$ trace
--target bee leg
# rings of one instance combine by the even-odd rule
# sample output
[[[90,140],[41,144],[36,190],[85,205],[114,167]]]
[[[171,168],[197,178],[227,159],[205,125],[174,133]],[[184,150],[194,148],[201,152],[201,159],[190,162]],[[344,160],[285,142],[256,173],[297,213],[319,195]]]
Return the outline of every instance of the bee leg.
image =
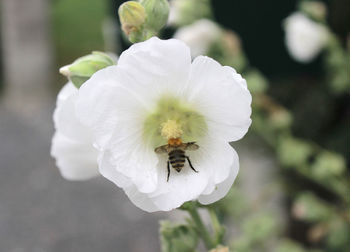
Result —
[[[193,167],[191,162],[188,156],[186,156],[186,158],[191,168],[194,172],[198,173],[198,171],[193,168],[195,167]]]
[[[170,171],[170,163],[168,160],[167,165],[167,172],[168,170],[167,179],[167,183],[169,181]]]

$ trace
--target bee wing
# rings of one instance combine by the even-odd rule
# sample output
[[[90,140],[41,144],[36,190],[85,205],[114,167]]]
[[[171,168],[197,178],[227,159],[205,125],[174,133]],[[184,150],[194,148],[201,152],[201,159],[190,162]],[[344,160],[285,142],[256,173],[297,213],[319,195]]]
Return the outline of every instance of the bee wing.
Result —
[[[162,145],[164,146],[160,146],[156,148],[155,149],[154,151],[158,154],[167,153],[168,151],[168,145]]]
[[[189,142],[184,144],[185,146],[185,148],[183,149],[193,151],[198,149],[199,148],[199,144],[198,146],[195,142]]]

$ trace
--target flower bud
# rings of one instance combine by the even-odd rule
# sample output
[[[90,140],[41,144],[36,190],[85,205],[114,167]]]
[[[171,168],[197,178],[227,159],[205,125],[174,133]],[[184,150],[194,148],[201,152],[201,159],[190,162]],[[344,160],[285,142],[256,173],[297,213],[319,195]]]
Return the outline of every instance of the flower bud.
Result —
[[[313,154],[312,146],[307,142],[299,139],[288,137],[284,138],[282,138],[279,144],[278,153],[279,158],[282,164],[288,167],[293,167],[291,166],[299,167],[303,166]]]
[[[292,209],[292,213],[294,217],[300,220],[303,220],[311,222],[315,222],[322,221],[326,220],[330,218],[332,214],[332,210],[330,206],[325,202],[318,198],[318,197],[311,193],[307,192],[308,193],[303,193],[298,196],[293,204]]]
[[[166,221],[162,221],[160,224],[160,233],[161,237],[162,251],[167,252],[192,252],[196,249],[198,242],[198,237],[193,227],[186,225],[178,224],[180,225],[175,225],[170,222]]]
[[[327,8],[325,4],[319,1],[302,1],[300,4],[300,8],[301,10],[312,18],[319,21],[325,21],[327,14]]]
[[[253,93],[256,94],[263,93],[267,90],[268,86],[268,83],[265,77],[257,70],[253,69],[253,70],[248,71],[246,75],[245,76],[249,90]]]
[[[292,123],[292,116],[290,112],[284,108],[283,107],[279,107],[272,111],[272,112],[269,116],[270,123],[273,128],[278,129],[284,129],[290,127]]]
[[[116,64],[114,60],[108,55],[104,53],[95,51],[90,54],[77,59],[71,64],[60,68],[60,73],[65,76],[78,88],[92,76],[96,72],[102,69],[112,65]]]
[[[123,31],[128,37],[131,42],[138,42],[139,38],[141,38],[143,34],[144,25],[146,20],[146,15],[145,8],[138,2],[133,1],[129,1],[124,3],[119,7],[119,8],[118,12]]]
[[[346,168],[346,161],[343,156],[340,155],[336,153],[325,151],[322,152],[317,155],[315,162],[311,167],[311,171],[314,177],[317,178],[322,179],[326,179],[331,177],[340,176],[345,172]]]
[[[169,5],[167,0],[141,0],[140,3],[145,9],[147,18],[146,19],[146,25],[147,29],[156,33],[164,26],[165,26],[168,20],[169,12]]]

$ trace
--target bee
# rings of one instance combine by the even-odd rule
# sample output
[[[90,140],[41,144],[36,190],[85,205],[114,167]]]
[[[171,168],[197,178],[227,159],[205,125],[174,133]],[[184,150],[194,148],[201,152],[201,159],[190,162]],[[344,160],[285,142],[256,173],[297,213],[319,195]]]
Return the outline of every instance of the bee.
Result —
[[[184,166],[186,160],[188,161],[189,165],[194,172],[198,172],[193,166],[188,156],[185,155],[185,151],[188,150],[196,150],[200,147],[194,142],[181,143],[183,141],[179,138],[171,138],[173,139],[169,139],[168,144],[161,146],[157,147],[154,151],[158,154],[168,153],[167,170],[168,172],[167,177],[167,181],[169,181],[170,171],[170,165],[178,172],[180,172]]]

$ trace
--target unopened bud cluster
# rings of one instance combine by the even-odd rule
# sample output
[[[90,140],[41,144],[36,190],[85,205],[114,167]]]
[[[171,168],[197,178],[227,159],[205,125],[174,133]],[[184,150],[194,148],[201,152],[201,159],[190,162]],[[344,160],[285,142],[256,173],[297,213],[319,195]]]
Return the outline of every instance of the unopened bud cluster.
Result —
[[[167,22],[169,14],[169,5],[167,0],[142,0],[138,1],[128,1],[121,5],[118,12],[122,28],[125,34],[132,43],[140,42],[146,40],[151,37],[157,34],[160,30]]]

